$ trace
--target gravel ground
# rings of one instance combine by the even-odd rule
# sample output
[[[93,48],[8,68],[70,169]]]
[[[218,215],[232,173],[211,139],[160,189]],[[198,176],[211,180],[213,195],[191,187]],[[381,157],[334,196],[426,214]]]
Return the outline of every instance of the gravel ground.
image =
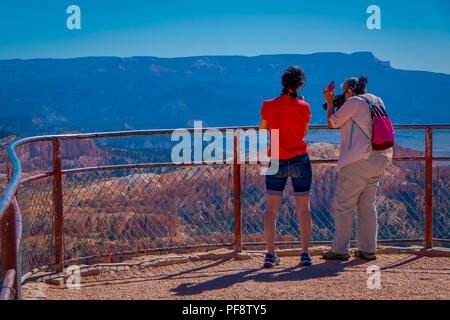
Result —
[[[23,298],[30,298],[30,287],[41,286],[42,291],[47,299],[65,300],[74,299],[80,300],[113,299],[127,300],[138,299],[212,299],[283,299],[397,299],[450,299],[450,257],[435,257],[412,254],[378,254],[377,260],[368,262],[353,257],[347,261],[326,261],[318,255],[313,256],[313,267],[300,267],[298,256],[282,256],[282,264],[272,269],[261,269],[264,255],[252,256],[246,260],[227,259],[190,261],[185,263],[144,269],[132,268],[126,271],[101,270],[100,274],[82,277],[80,289],[70,289],[63,285],[45,285],[41,283],[27,283],[23,288]],[[367,272],[367,268],[374,265],[380,267],[380,289],[368,289],[367,280],[372,275]]]

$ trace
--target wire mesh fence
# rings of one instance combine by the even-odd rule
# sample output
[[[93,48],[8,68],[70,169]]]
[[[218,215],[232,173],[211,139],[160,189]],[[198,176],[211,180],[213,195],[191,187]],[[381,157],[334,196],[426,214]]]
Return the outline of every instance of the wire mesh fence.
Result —
[[[19,185],[17,192],[17,199],[20,209],[22,217],[22,236],[21,245],[22,269],[23,274],[38,266],[49,265],[54,264],[54,239],[53,180],[52,176]]]
[[[63,183],[65,259],[70,259],[104,253],[147,249],[219,243],[231,243],[234,232],[234,223],[232,213],[230,192],[231,166],[203,166],[199,167],[158,168],[132,169],[125,175],[117,170],[82,173],[66,176]]]
[[[450,216],[449,212],[450,204],[450,197],[449,193],[450,187],[450,167],[446,165],[436,165],[433,171],[433,238],[440,239],[450,239]]]
[[[6,187],[8,182],[7,175],[6,173],[1,173],[0,174],[0,194],[2,194]],[[5,171],[6,172],[6,168]]]
[[[103,254],[150,249],[213,244],[231,245],[234,240],[233,165],[159,166],[142,168],[103,170],[66,174],[62,174],[64,261]],[[424,239],[425,235],[425,168],[423,160],[391,163],[380,181],[376,203],[378,214],[378,240]],[[50,176],[18,185],[17,197],[23,220],[22,248],[22,272],[26,273],[36,266],[55,264],[54,177]],[[242,164],[241,169],[242,242],[264,242],[264,217],[266,205],[265,186],[265,176],[260,174],[260,165]],[[314,163],[313,168],[313,181],[311,193],[312,231],[311,242],[331,241],[334,233],[333,202],[338,174],[335,165]],[[141,150],[139,154],[121,149],[106,148],[102,151],[95,149],[95,155],[88,154],[92,144],[81,144],[75,145],[82,154],[74,153],[63,142],[62,150],[63,169],[88,166],[120,164],[120,160],[126,159],[126,163],[138,163],[143,154],[147,157],[151,152]],[[450,219],[448,214],[450,171],[448,165],[435,163],[433,171],[433,238],[449,240]],[[299,224],[291,182],[288,182],[277,219],[276,241],[300,241]],[[52,142],[39,142],[40,147],[20,146],[18,154],[25,169],[23,177],[53,171]],[[337,147],[318,143],[315,147],[315,159],[334,158],[340,153]],[[105,158],[105,153],[114,150],[115,157]],[[146,161],[150,162],[161,159],[149,157]],[[44,154],[42,160],[38,156],[40,151]],[[162,160],[168,154],[161,154]]]
[[[377,204],[378,210],[379,238],[390,239],[419,239],[424,238],[425,234],[425,177],[424,179],[425,165],[421,162],[412,162],[410,163],[395,163],[388,168],[385,174],[381,179],[378,191]]]
[[[210,244],[228,244],[233,242],[234,232],[233,188],[232,165],[212,165],[205,166],[167,167],[96,171],[63,175],[64,255],[65,260],[108,253],[147,249]],[[380,182],[376,203],[378,214],[378,239],[419,239],[424,237],[424,166],[422,162],[413,164],[395,163],[389,166]],[[22,272],[30,271],[34,266],[54,264],[53,177],[48,177],[20,185],[17,193],[23,219],[22,258]],[[266,206],[265,187],[265,177],[260,175],[260,165],[242,165],[241,170],[242,212],[242,242],[263,242],[263,220]],[[337,178],[337,173],[334,165],[314,164],[311,195],[312,229],[312,241],[332,241],[334,225],[332,216],[334,192]],[[434,197],[434,237],[448,239],[449,222],[448,215],[448,167],[436,167]],[[278,216],[276,241],[300,241],[298,219],[292,187],[288,182]]]
[[[424,216],[423,164],[400,168],[397,164],[390,164],[387,169],[385,174],[380,181],[376,201],[378,220],[378,239],[382,240],[411,239],[419,239],[424,237]],[[332,240],[334,231],[333,208],[333,201],[337,179],[336,166],[324,164],[314,164],[313,169],[313,181],[311,189],[311,202],[312,228],[311,241],[323,242]],[[243,231],[244,241],[253,242],[263,241],[263,221],[265,209],[265,193],[264,176],[260,175],[258,166],[245,166],[243,177],[244,184],[243,189]],[[298,219],[292,185],[288,182],[282,201],[277,219],[277,241],[300,241]],[[441,199],[435,201],[444,201],[445,195]],[[357,235],[353,231],[353,240]],[[442,230],[441,226],[436,226],[437,229]],[[441,215],[447,217],[447,212]],[[444,236],[448,238],[448,234]]]
[[[264,231],[263,222],[266,205],[265,188],[265,176],[261,175],[259,166],[246,165],[243,170],[243,242],[259,242],[264,241],[263,235]],[[334,195],[333,178],[329,183],[322,183],[322,178],[330,176],[336,176],[334,166],[324,165],[313,165],[313,181],[311,193],[312,230],[311,241],[327,241],[331,240],[333,232],[333,220],[330,215],[331,201]],[[298,219],[292,185],[288,182],[282,200],[276,222],[277,233],[276,236],[276,241],[300,241],[300,237]]]

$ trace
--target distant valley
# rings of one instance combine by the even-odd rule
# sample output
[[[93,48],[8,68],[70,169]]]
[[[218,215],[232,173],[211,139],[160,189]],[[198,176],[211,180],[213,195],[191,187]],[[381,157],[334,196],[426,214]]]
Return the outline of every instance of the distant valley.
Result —
[[[382,97],[394,124],[450,123],[450,103],[446,96],[450,90],[450,75],[430,72],[400,70],[392,68],[389,62],[379,60],[371,52],[358,52],[353,54],[333,53],[263,55],[254,57],[236,56],[206,56],[175,58],[137,57],[124,58],[112,57],[89,57],[70,59],[58,59],[6,60],[0,61],[0,129],[24,136],[58,133],[68,131],[95,132],[140,129],[193,127],[193,120],[203,120],[203,127],[254,125],[259,123],[262,102],[280,95],[282,72],[291,65],[301,65],[306,72],[307,82],[300,92],[311,105],[312,113],[312,124],[324,124],[326,115],[322,108],[323,98],[321,92],[324,86],[333,79],[339,84],[349,77],[367,74],[369,79],[369,91]]]

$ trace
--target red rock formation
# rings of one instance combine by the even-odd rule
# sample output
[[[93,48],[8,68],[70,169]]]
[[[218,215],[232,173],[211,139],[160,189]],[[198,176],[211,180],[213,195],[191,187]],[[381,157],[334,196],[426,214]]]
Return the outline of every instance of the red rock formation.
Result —
[[[81,140],[67,140],[61,142],[61,159],[63,164],[63,168],[72,167],[80,167],[96,165],[100,162],[103,163],[111,158],[109,154],[95,144],[92,139],[83,139]],[[16,151],[21,163],[24,172],[35,171],[52,171],[53,149],[52,142],[45,141],[27,144],[17,147]],[[9,145],[20,137],[12,135],[0,140],[0,162],[6,164],[8,153],[7,149]],[[6,172],[6,165],[0,166],[0,172]],[[80,132],[66,132],[67,134]]]

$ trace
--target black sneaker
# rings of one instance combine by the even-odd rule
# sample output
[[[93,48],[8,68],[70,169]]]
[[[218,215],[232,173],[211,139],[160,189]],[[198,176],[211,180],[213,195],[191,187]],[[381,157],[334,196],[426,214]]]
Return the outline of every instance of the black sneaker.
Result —
[[[336,253],[330,250],[326,251],[323,251],[322,253],[322,257],[326,259],[337,260],[347,260],[351,257],[350,256],[349,254],[342,254]]]
[[[275,266],[280,264],[281,262],[280,258],[276,256],[272,255],[268,253],[267,252],[265,259],[263,267],[268,268],[270,268],[275,267]]]
[[[301,254],[301,258],[300,263],[301,266],[311,266],[312,264],[312,259],[309,253],[304,252],[304,253]]]
[[[354,253],[355,256],[362,259],[369,261],[377,259],[376,258],[376,254],[374,253],[369,253],[364,251],[358,250],[357,249]]]

